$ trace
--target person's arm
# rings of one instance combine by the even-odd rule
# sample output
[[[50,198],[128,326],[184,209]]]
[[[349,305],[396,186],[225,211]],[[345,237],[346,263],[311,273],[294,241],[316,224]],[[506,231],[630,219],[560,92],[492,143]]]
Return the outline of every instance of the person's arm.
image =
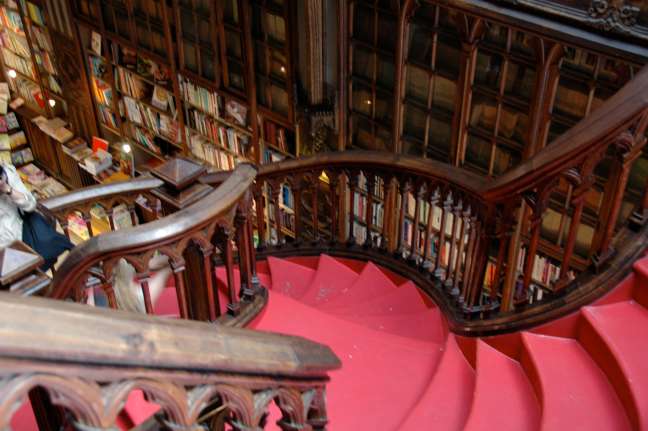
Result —
[[[7,181],[2,183],[0,187],[0,192],[9,196],[19,209],[26,212],[31,212],[35,210],[36,206],[36,200],[29,190],[24,185],[14,167],[5,165],[4,168],[7,177]]]

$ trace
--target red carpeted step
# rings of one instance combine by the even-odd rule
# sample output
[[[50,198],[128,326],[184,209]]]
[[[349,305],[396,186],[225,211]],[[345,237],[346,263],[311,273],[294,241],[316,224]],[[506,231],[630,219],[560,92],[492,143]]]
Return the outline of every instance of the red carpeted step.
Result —
[[[636,301],[644,307],[648,308],[648,257],[644,257],[634,263],[633,268],[637,279],[634,287],[633,296]]]
[[[475,375],[472,368],[465,358],[458,346],[454,335],[448,334],[442,359],[433,378],[429,383],[425,392],[411,410],[404,421],[397,429],[403,431],[440,430],[449,431],[462,430],[469,413],[473,392]]]
[[[606,373],[610,381],[617,391],[627,411],[634,428],[644,430],[648,429],[648,311],[640,305],[632,301],[628,301],[604,306],[588,307],[583,309],[583,315],[588,325],[583,325],[581,337],[583,344],[587,343],[587,348]]]
[[[334,297],[350,288],[358,277],[359,275],[347,266],[333,258],[327,255],[321,255],[319,259],[318,268],[314,276],[310,282],[310,285],[303,295],[298,298],[301,302],[319,307],[328,302]]]
[[[175,287],[167,287],[162,293],[154,305],[154,310],[155,314],[159,316],[178,317],[180,316],[176,291]]]
[[[388,333],[410,338],[437,343],[442,343],[445,338],[445,333],[441,312],[436,307],[425,311],[407,315],[396,315],[392,316],[374,315],[365,315],[361,316],[351,315],[335,315],[344,319],[367,327],[376,331]]]
[[[486,431],[495,430],[536,430],[540,422],[540,405],[534,393],[533,389],[520,364],[479,339],[477,343],[476,376],[472,406],[465,430],[475,431],[482,430]]]
[[[133,390],[129,395],[124,406],[124,411],[135,426],[137,426],[144,422],[159,410],[160,406],[152,403],[146,400],[142,391],[140,390]]]
[[[321,310],[330,310],[346,306],[363,304],[367,301],[371,300],[390,292],[394,291],[397,287],[375,264],[368,262],[364,267],[359,275],[357,275],[352,285],[347,289],[338,290],[336,295],[331,295],[329,300],[320,307]]]
[[[531,334],[527,332],[522,334],[523,345],[530,360],[527,365],[533,370],[526,370],[531,379],[542,405],[541,430],[581,429],[590,431],[595,430],[630,430],[630,423],[622,405],[613,388],[602,371],[579,343],[573,339]]]
[[[357,316],[364,316],[381,315],[394,316],[404,314],[412,314],[426,311],[429,307],[422,298],[421,294],[414,284],[410,281],[380,296],[354,304],[348,304],[344,306],[325,308],[329,312],[337,315],[346,316],[350,315]]]
[[[316,271],[308,267],[283,259],[268,257],[268,264],[272,281],[271,288],[291,297],[295,298],[304,294],[311,284]]]
[[[404,415],[421,396],[436,367],[440,354],[438,345],[377,332],[318,311],[271,290],[268,305],[256,329],[299,335],[330,346],[342,361],[342,369],[331,373],[331,381],[327,388],[327,405],[331,430],[396,430]]]

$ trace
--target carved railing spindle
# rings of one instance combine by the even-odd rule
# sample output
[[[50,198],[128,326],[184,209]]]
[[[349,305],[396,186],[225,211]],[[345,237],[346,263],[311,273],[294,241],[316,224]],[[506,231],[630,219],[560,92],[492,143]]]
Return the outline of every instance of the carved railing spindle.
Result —
[[[266,246],[266,231],[265,216],[264,205],[263,186],[265,182],[261,180],[257,180],[253,189],[253,197],[255,202],[256,218],[256,224],[259,242],[258,249],[263,250]]]
[[[257,274],[256,253],[254,245],[253,230],[253,225],[252,220],[248,219],[246,225],[247,230],[248,228],[248,237],[250,241],[248,251],[250,259],[251,276],[252,288],[256,290],[260,287],[260,282]]]
[[[312,209],[311,220],[313,228],[313,242],[319,242],[320,238],[319,231],[319,216],[318,212],[319,208],[319,173],[314,173],[312,177],[312,182],[311,186],[312,190],[311,199],[311,205]]]
[[[188,297],[185,284],[184,276],[184,272],[186,268],[184,262],[178,262],[172,261],[171,264],[172,269],[176,288],[176,293],[179,309],[180,317],[183,319],[189,319],[188,301]]]
[[[451,194],[448,194],[445,199],[442,206],[442,212],[439,232],[438,235],[438,244],[436,252],[435,272],[435,276],[439,279],[443,276],[444,272],[442,265],[443,248],[445,247],[445,241],[447,218],[451,210],[452,198]]]
[[[374,209],[373,211],[374,199],[375,175],[369,173],[365,173],[367,187],[366,210],[366,216],[365,220],[366,226],[366,238],[364,244],[365,247],[371,247],[373,243],[372,236]]]
[[[224,257],[227,281],[228,285],[228,298],[229,302],[227,306],[228,311],[231,315],[236,316],[240,313],[240,305],[236,291],[234,272],[234,261],[232,241],[227,234],[227,237],[224,241]]]
[[[337,189],[339,182],[339,173],[336,171],[327,171],[327,175],[329,179],[330,210],[330,216],[331,220],[330,229],[330,235],[331,233],[330,242],[335,244],[337,241],[338,213],[339,209],[337,197]]]
[[[396,231],[397,233],[396,252],[399,257],[403,256],[405,252],[405,240],[404,236],[406,207],[408,203],[409,183],[407,179],[402,177],[397,183],[399,192],[400,202],[398,223]]]
[[[200,248],[203,255],[203,273],[205,288],[207,295],[209,318],[210,321],[214,321],[220,314],[220,309],[217,295],[215,294],[214,273],[214,268],[212,264],[213,258],[212,260],[214,248],[212,247],[206,249]]]
[[[436,187],[430,194],[428,201],[429,209],[426,225],[426,229],[423,259],[423,264],[425,269],[430,270],[433,264],[430,245],[434,242],[434,231],[433,229],[435,209],[439,201],[439,193]]]
[[[455,272],[453,280],[453,287],[451,294],[456,297],[459,297],[460,293],[459,286],[460,281],[463,277],[462,274],[462,268],[464,268],[464,248],[466,244],[466,236],[470,230],[469,222],[470,218],[470,209],[468,206],[464,212],[463,210],[461,221],[461,226],[459,234],[457,251],[455,261]]]
[[[469,233],[463,276],[463,281],[460,296],[459,298],[460,302],[466,302],[468,297],[471,283],[472,272],[474,267],[474,252],[478,237],[479,225],[478,218],[474,215],[468,219]]]
[[[154,314],[154,310],[151,297],[149,285],[149,272],[137,275],[137,280],[141,285],[141,289],[143,293],[144,305],[145,306],[146,314]]]
[[[291,189],[293,194],[294,204],[294,217],[295,241],[295,245],[298,245],[304,238],[305,229],[303,228],[302,217],[302,196],[303,192],[302,179],[301,175],[298,174],[293,177],[291,184]]]
[[[462,202],[460,199],[452,210],[452,223],[450,241],[450,249],[448,255],[448,261],[447,270],[445,276],[445,285],[447,290],[452,290],[453,282],[453,276],[458,237],[458,232],[461,221]]]
[[[273,181],[269,183],[270,189],[270,193],[274,200],[275,224],[276,233],[277,237],[277,245],[282,245],[284,242],[284,236],[282,223],[281,216],[281,183],[278,181]]]
[[[348,243],[353,245],[356,241],[354,233],[355,215],[354,206],[357,184],[358,186],[358,178],[359,174],[356,172],[349,172],[347,173],[349,192],[349,208],[348,231]]]
[[[418,187],[414,187],[414,189],[412,192],[415,199],[414,218],[413,230],[412,237],[412,242],[409,253],[409,259],[417,263],[420,255],[419,250],[419,237],[420,233],[419,230],[420,220],[421,202],[425,193],[425,185],[421,183]]]

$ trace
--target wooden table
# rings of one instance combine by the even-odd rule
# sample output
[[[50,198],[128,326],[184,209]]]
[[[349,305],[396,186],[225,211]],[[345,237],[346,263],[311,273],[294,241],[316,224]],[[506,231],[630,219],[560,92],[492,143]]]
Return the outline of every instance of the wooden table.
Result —
[[[51,284],[51,279],[39,268],[44,262],[42,257],[28,246],[21,241],[15,241],[0,251],[0,289],[7,290],[25,296],[30,296],[44,293]]]

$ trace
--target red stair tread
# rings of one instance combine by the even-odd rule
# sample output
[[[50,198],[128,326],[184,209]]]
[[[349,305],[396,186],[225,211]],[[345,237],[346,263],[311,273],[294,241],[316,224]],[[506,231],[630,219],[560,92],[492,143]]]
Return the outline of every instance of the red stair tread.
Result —
[[[311,284],[316,271],[305,266],[283,259],[268,257],[268,265],[270,269],[271,277],[271,288],[292,297],[299,297],[304,294]]]
[[[160,409],[159,405],[148,402],[144,397],[142,390],[133,390],[129,395],[124,406],[124,410],[135,426],[139,425],[147,420]]]
[[[403,285],[374,298],[354,304],[348,304],[344,306],[327,308],[325,309],[329,312],[340,315],[347,315],[351,314],[356,316],[371,315],[389,315],[393,316],[403,314],[411,314],[426,311],[429,307],[424,301],[421,294],[411,281]]]
[[[536,430],[540,422],[540,406],[532,387],[521,366],[518,362],[501,353],[481,340],[477,340],[477,356],[475,386],[471,411],[465,429],[469,431],[485,431],[505,429],[516,430]]]
[[[648,308],[648,256],[638,260],[633,264],[633,268],[635,272],[637,278],[637,282],[634,287],[633,296],[636,301],[644,307]]]
[[[586,430],[630,430],[630,424],[620,401],[603,372],[577,341],[572,339],[523,333],[522,340],[539,380],[535,382],[536,390],[542,401],[542,413],[541,430],[551,430],[579,429]]]
[[[648,311],[640,305],[632,301],[628,301],[604,306],[590,307],[583,308],[583,315],[592,326],[611,352],[616,363],[612,365],[620,368],[622,375],[615,383],[622,388],[629,388],[629,396],[625,397],[620,393],[623,398],[630,398],[631,406],[626,406],[637,429],[648,429],[648,347]],[[610,378],[615,378],[609,373]]]
[[[374,263],[368,262],[349,288],[338,290],[335,296],[331,295],[330,300],[321,306],[321,310],[329,310],[356,304],[361,304],[391,291],[394,291],[397,287]]]
[[[351,287],[359,275],[347,266],[331,257],[323,254],[320,257],[317,271],[312,279],[308,288],[303,295],[299,297],[300,301],[306,304],[320,306],[328,302],[340,293]]]
[[[404,415],[422,394],[436,367],[440,354],[439,345],[380,333],[320,312],[276,292],[270,290],[270,297],[263,317],[258,324],[258,329],[303,336],[315,341],[329,345],[343,362],[342,369],[331,373],[331,382],[327,387],[327,406],[330,419],[330,430],[396,430]]]
[[[437,343],[443,343],[445,336],[445,331],[440,310],[433,308],[425,311],[409,315],[384,316],[380,315],[359,316],[351,314],[345,316],[339,315],[340,318],[365,326],[376,331]]]
[[[445,345],[445,350],[435,375],[422,396],[397,430],[402,431],[440,430],[447,431],[461,430],[468,416],[472,398],[475,377],[474,372],[467,361],[458,346],[454,335],[449,334]]]

